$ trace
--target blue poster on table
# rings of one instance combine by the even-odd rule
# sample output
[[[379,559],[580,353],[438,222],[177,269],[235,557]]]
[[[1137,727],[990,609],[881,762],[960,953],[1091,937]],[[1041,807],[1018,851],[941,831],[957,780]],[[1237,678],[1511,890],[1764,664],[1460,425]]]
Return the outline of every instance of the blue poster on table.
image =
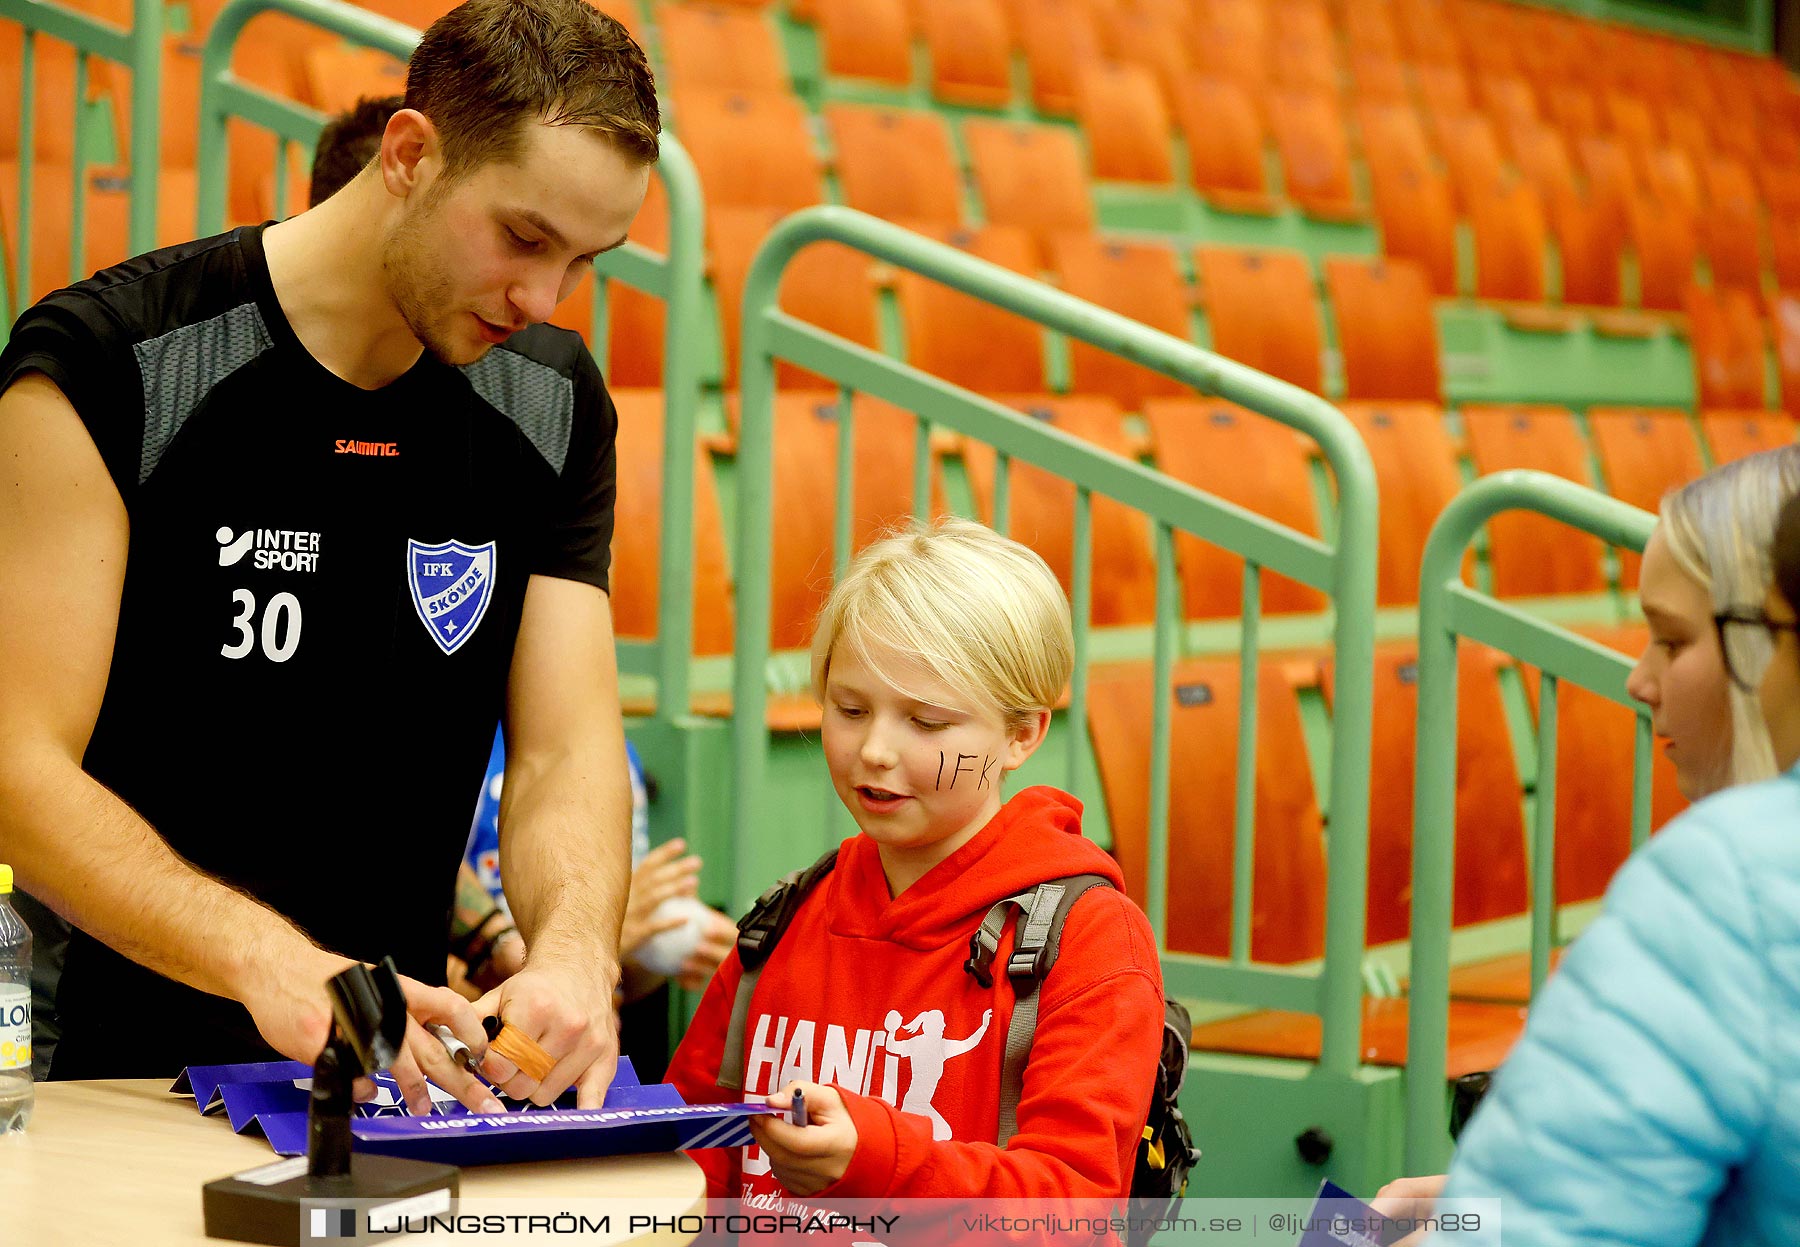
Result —
[[[600,1109],[577,1110],[573,1090],[548,1109],[505,1100],[508,1112],[486,1115],[473,1113],[447,1093],[429,1082],[433,1113],[419,1117],[409,1112],[391,1074],[375,1074],[376,1098],[356,1106],[350,1123],[355,1151],[427,1160],[461,1166],[740,1146],[753,1142],[748,1126],[750,1117],[775,1112],[761,1104],[738,1103],[687,1105],[671,1084],[641,1085],[628,1058],[621,1058],[615,1078]],[[299,1062],[268,1062],[229,1066],[195,1066],[184,1071],[170,1091],[193,1096],[202,1115],[225,1114],[234,1131],[259,1130],[279,1155],[300,1155],[306,1151],[311,1068]]]

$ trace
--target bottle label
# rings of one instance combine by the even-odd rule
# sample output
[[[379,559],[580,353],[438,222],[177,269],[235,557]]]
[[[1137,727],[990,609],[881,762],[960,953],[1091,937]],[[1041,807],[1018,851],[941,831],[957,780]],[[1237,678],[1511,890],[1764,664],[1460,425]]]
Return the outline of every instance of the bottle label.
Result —
[[[0,1071],[29,1068],[31,1064],[31,1003],[29,986],[22,984],[0,984]]]

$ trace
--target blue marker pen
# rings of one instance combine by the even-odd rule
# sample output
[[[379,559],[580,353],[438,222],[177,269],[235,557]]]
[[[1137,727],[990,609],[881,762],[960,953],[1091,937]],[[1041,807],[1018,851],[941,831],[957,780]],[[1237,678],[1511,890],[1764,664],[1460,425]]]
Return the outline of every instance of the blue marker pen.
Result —
[[[792,1096],[791,1119],[793,1125],[804,1127],[808,1125],[808,1115],[803,1090],[797,1086]]]

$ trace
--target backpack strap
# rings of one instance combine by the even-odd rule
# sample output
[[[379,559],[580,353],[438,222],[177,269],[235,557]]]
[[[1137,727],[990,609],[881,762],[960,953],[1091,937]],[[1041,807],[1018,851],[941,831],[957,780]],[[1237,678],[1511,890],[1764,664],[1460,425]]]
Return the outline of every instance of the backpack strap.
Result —
[[[717,1085],[730,1090],[742,1091],[744,1071],[744,1035],[752,996],[763,967],[803,901],[814,885],[834,868],[839,850],[834,847],[809,867],[789,873],[765,891],[738,924],[737,950],[743,967],[734,998]]]
[[[1038,987],[1048,975],[1059,954],[1062,927],[1076,900],[1093,887],[1112,885],[1104,876],[1086,874],[1048,881],[995,903],[971,937],[970,954],[964,969],[984,987],[993,986],[992,962],[997,954],[999,938],[1014,907],[1020,910],[1013,947],[1005,970],[1015,989],[1015,1005],[1008,1027],[1002,1068],[997,1143],[1003,1148],[1017,1132],[1017,1109],[1022,1093],[1023,1075],[1034,1037],[1039,1007]]]

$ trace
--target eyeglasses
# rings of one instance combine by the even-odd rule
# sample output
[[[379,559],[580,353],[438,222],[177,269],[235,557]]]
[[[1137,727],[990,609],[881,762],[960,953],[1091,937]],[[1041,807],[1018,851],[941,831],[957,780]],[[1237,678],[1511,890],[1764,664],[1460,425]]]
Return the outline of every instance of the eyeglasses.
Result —
[[[1768,658],[1768,645],[1780,631],[1800,634],[1800,621],[1781,621],[1770,618],[1764,610],[1751,608],[1732,608],[1712,615],[1728,676],[1736,686],[1748,693],[1754,693]]]

